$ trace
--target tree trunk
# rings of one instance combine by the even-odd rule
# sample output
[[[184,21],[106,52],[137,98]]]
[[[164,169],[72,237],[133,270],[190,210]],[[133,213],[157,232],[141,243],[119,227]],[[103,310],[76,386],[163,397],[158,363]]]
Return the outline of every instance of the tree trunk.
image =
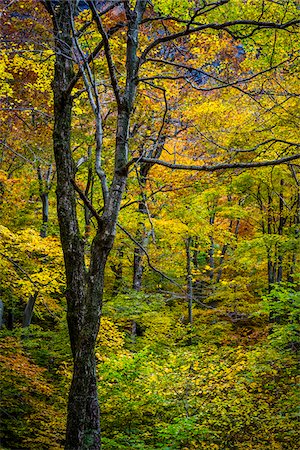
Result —
[[[77,353],[74,359],[74,368],[72,381],[70,389],[68,405],[68,417],[65,450],[98,450],[101,444],[100,439],[100,414],[98,400],[97,387],[96,368],[93,342],[88,345],[79,345],[80,350]]]
[[[147,165],[142,165],[140,168],[139,180],[139,184],[141,189],[141,195],[142,197],[138,205],[138,211],[141,218],[139,222],[135,238],[139,243],[142,247],[136,246],[134,249],[133,274],[133,290],[140,291],[142,287],[142,282],[144,269],[143,262],[144,253],[142,248],[147,249],[148,241],[148,236],[145,224],[145,219],[147,215],[147,211],[146,200],[145,196],[144,191],[146,187],[147,176],[150,170],[151,166]]]
[[[42,225],[40,233],[40,236],[44,238],[47,236],[47,231],[49,219],[49,196],[48,192],[44,192],[41,194],[42,208]]]
[[[142,287],[142,283],[144,268],[143,262],[144,252],[140,247],[136,246],[134,249],[133,275],[133,290],[140,291]],[[141,222],[138,224],[139,228],[136,235],[136,239],[144,249],[147,249],[148,241],[149,239],[145,224]]]
[[[188,315],[188,323],[190,327],[189,332],[189,341],[188,339],[190,346],[192,343],[192,334],[193,312],[193,292],[192,269],[192,257],[191,252],[192,238],[188,237],[185,242],[186,254],[186,266],[187,274],[186,272],[187,284],[187,293]]]
[[[23,316],[23,320],[22,327],[24,328],[29,327],[29,326],[31,323],[34,307],[36,300],[38,296],[38,292],[37,291],[32,295],[31,295],[26,305]]]
[[[13,330],[14,326],[14,314],[12,309],[8,309],[7,314],[6,326],[9,331]]]
[[[277,232],[279,236],[282,236],[286,219],[285,218],[283,213],[284,207],[284,195],[283,191],[284,181],[282,178],[280,181],[281,190],[280,188],[279,199],[279,221],[278,228]],[[278,258],[277,262],[278,264],[276,281],[277,283],[281,283],[282,282],[283,274],[283,255],[282,244],[280,241],[278,248]]]
[[[138,44],[138,27],[147,4],[146,0],[139,0],[134,11],[126,10],[128,29],[126,64],[126,86],[122,95],[118,86],[111,63],[109,45],[104,45],[107,61],[110,68],[111,78],[118,106],[114,175],[109,190],[102,187],[104,206],[102,216],[98,214],[85,196],[75,184],[75,164],[73,160],[70,142],[71,128],[72,98],[71,92],[74,78],[73,61],[73,38],[75,34],[73,19],[77,0],[61,1],[54,8],[51,0],[46,0],[45,5],[52,16],[55,42],[55,67],[53,84],[54,100],[54,121],[53,142],[57,174],[57,210],[61,241],[64,257],[66,277],[67,318],[74,365],[73,376],[69,396],[65,450],[99,450],[101,446],[100,419],[97,391],[95,344],[99,329],[102,304],[105,266],[114,241],[120,206],[126,183],[127,177],[129,123],[136,91],[136,78],[138,66],[137,48]],[[91,246],[89,270],[85,267],[84,242],[81,236],[77,219],[75,190],[79,191],[98,223],[97,231]],[[94,2],[89,2],[96,24],[105,43],[107,38]]]
[[[268,242],[267,251],[267,256],[268,278],[268,287],[269,293],[271,290],[271,286],[275,281],[274,268],[274,264],[272,261],[272,248],[270,244]],[[272,206],[272,199],[269,189],[268,191],[268,195],[267,214],[267,233],[268,235],[272,234],[272,218],[271,214]]]
[[[216,283],[220,283],[223,271],[223,266],[225,259],[225,258],[229,245],[230,244],[226,243],[222,246],[222,249],[219,261],[219,267],[218,272],[216,278]],[[234,232],[234,236],[237,238],[239,230],[240,224],[240,219],[237,219]],[[229,228],[229,232],[232,234],[234,221],[232,220],[230,220]],[[228,200],[231,201],[231,199]]]
[[[101,247],[101,242],[98,235],[97,235],[92,248],[93,258],[90,269],[84,302],[84,308],[78,312],[82,321],[78,329],[78,336],[72,325],[73,316],[68,314],[68,321],[70,333],[71,346],[73,351],[74,364],[72,381],[69,394],[68,409],[68,414],[65,450],[99,450],[101,446],[100,419],[100,411],[98,401],[96,367],[95,350],[95,344],[99,329],[102,303],[104,272],[107,256],[107,251]]]
[[[117,263],[115,263],[111,264],[111,269],[115,277],[114,283],[113,286],[112,295],[114,296],[119,294],[122,288],[123,278],[123,260],[124,252],[123,245],[117,249],[117,256],[118,260]]]
[[[149,238],[151,233],[146,232],[145,220],[147,216],[150,216],[145,193],[146,185],[148,176],[153,164],[149,163],[142,163],[140,166],[138,176],[139,185],[141,190],[141,198],[138,205],[138,211],[141,217],[136,234],[136,239],[142,247],[136,246],[134,250],[133,277],[133,290],[140,291],[142,287],[142,283],[144,268],[143,264],[144,254],[142,248],[147,249]],[[148,156],[158,158],[161,156],[164,146],[166,140],[166,136],[161,134],[163,130],[164,123],[152,148],[147,151]]]
[[[3,324],[3,320],[4,308],[4,304],[2,300],[0,300],[0,329],[2,328]]]
[[[210,225],[212,230],[212,234],[210,236],[209,235],[210,245],[208,253],[208,262],[210,267],[209,274],[210,283],[212,284],[213,282],[214,277],[215,261],[215,245],[213,233],[213,228],[215,220],[215,213],[212,213],[209,220]]]
[[[37,166],[37,175],[39,183],[39,193],[42,204],[42,225],[40,231],[40,236],[44,239],[47,235],[47,231],[49,219],[49,194],[51,187],[52,164],[49,164],[47,171],[43,175],[42,170],[40,165]]]
[[[70,144],[72,101],[71,93],[69,87],[74,75],[72,57],[72,16],[76,2],[60,2],[53,16],[56,60],[53,85],[54,99],[54,113],[55,119],[53,135],[53,142],[57,173],[57,210],[60,229],[61,242],[64,255],[66,278],[67,318],[74,365],[73,377],[69,394],[67,426],[65,450],[100,450],[100,418],[97,394],[96,369],[94,351],[94,347],[99,328],[101,304],[103,285],[103,273],[106,260],[103,256],[103,252],[99,252],[96,262],[91,263],[89,275],[86,271],[84,259],[84,243],[81,237],[76,212],[76,200],[73,182],[75,174],[75,166],[72,156]],[[100,257],[102,272],[94,279],[95,273],[98,269]],[[93,247],[99,249],[99,238]],[[48,3],[48,9],[53,12],[52,5]]]

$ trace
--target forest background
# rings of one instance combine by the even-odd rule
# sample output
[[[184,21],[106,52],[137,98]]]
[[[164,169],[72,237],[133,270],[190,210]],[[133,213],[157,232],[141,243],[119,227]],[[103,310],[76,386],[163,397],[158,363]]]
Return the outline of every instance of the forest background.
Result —
[[[1,34],[0,85],[1,130],[0,179],[0,224],[1,442],[3,449],[101,448],[88,441],[72,448],[65,437],[66,426],[71,427],[71,407],[66,406],[78,350],[69,344],[67,317],[72,306],[68,298],[68,270],[66,279],[57,210],[56,190],[59,198],[59,165],[53,154],[53,130],[57,109],[52,98],[60,56],[72,65],[70,161],[72,176],[67,184],[76,199],[78,234],[87,276],[91,276],[98,234],[117,175],[125,179],[113,233],[113,244],[105,268],[101,327],[91,354],[97,367],[98,395],[101,407],[102,449],[298,449],[298,425],[297,356],[299,349],[299,236],[300,216],[299,137],[299,7],[298,1],[244,1],[194,2],[186,1],[124,2],[52,2],[4,0],[0,8]],[[134,89],[125,138],[127,160],[118,167],[117,152],[122,98]],[[140,66],[133,74],[129,63],[131,34],[137,19],[139,40],[136,53]],[[62,41],[55,34],[55,19],[58,31],[69,13],[69,50],[57,51]]]

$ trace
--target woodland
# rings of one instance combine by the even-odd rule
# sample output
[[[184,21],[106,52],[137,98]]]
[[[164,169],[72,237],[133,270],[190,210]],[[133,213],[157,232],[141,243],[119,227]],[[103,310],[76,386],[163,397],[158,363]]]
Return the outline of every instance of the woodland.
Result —
[[[0,446],[1,450],[177,450],[213,449],[299,450],[300,248],[300,150],[299,131],[300,5],[298,0],[1,0],[0,13]]]

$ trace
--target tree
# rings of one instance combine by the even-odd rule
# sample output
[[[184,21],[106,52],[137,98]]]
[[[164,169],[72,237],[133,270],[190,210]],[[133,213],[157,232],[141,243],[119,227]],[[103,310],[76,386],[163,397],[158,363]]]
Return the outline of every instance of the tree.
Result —
[[[46,47],[46,43],[49,39],[49,19],[47,13],[40,6],[37,0],[31,0],[27,2],[2,2],[0,15],[1,37],[1,56],[0,79],[1,91],[0,98],[1,116],[0,120],[1,136],[0,144],[2,148],[1,169],[5,171],[10,179],[18,174],[27,172],[28,178],[33,176],[37,179],[35,189],[29,193],[33,196],[38,193],[42,206],[40,235],[46,238],[49,219],[49,195],[54,177],[53,172],[53,155],[51,143],[52,115],[51,80],[53,76],[53,67],[52,50]]]
[[[0,265],[1,269],[0,284],[0,288],[1,296],[4,301],[5,315],[8,328],[13,328],[14,324],[14,316],[21,321],[24,328],[29,326],[31,322],[34,309],[36,309],[39,317],[57,312],[62,309],[57,300],[62,297],[64,281],[62,275],[62,268],[63,264],[60,246],[57,238],[49,237],[45,239],[41,238],[35,230],[31,229],[27,229],[14,233],[4,226],[0,225],[0,235],[1,239],[0,250]]]
[[[133,153],[130,160],[130,127],[134,112],[138,84],[145,83],[152,86],[154,90],[169,89],[173,80],[177,80],[202,89],[199,73],[210,79],[208,90],[243,84],[248,80],[236,81],[229,77],[221,79],[217,76],[213,65],[210,73],[186,63],[184,56],[194,43],[192,38],[202,33],[226,33],[234,39],[251,38],[259,34],[261,30],[269,34],[274,30],[289,30],[298,25],[300,20],[294,18],[295,9],[293,4],[288,12],[276,5],[276,12],[270,1],[270,9],[264,10],[264,1],[242,12],[246,18],[239,19],[239,2],[220,1],[211,3],[185,2],[174,11],[172,2],[158,2],[153,6],[146,0],[137,0],[133,8],[129,1],[101,3],[94,1],[87,2],[92,14],[82,22],[76,19],[78,2],[74,0],[54,2],[43,0],[44,4],[52,18],[54,39],[55,69],[53,84],[55,121],[53,135],[53,142],[57,175],[57,209],[66,273],[67,318],[74,362],[74,368],[69,397],[66,445],[67,450],[100,449],[100,417],[97,393],[96,364],[94,350],[100,322],[105,268],[108,256],[113,246],[121,203],[131,166],[138,162],[163,165],[172,169],[210,171],[225,169],[256,167],[278,164],[296,159],[300,154],[289,154],[269,160],[222,162],[215,164],[181,164]],[[95,169],[102,188],[102,205],[99,212],[75,181],[76,169],[71,147],[72,111],[75,96],[74,87],[82,79],[95,116]],[[108,84],[109,96],[113,95],[115,148],[113,153],[114,167],[105,171],[102,155],[104,147],[103,113],[98,87],[102,77],[104,87]],[[89,264],[85,263],[84,243],[81,234],[76,207],[76,192],[96,220],[96,230],[92,241]],[[100,66],[102,73],[94,75],[95,61],[98,54],[105,58],[105,65]],[[86,29],[90,29],[96,42],[82,38]],[[286,140],[283,144],[292,149],[299,146]],[[161,70],[162,64],[169,69],[166,74]],[[282,142],[275,138],[274,145],[280,146]],[[261,142],[251,152],[263,147]],[[275,21],[269,18],[273,15],[277,17]],[[86,53],[92,44],[94,49]],[[249,74],[250,79],[255,75]]]

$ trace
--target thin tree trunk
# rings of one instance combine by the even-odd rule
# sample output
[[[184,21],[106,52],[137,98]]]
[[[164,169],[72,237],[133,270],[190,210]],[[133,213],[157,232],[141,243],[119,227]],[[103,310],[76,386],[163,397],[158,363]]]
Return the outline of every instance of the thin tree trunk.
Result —
[[[12,329],[13,331],[14,325],[14,314],[12,309],[8,309],[7,314],[7,318],[6,325],[7,329],[11,331]]]
[[[186,267],[187,275],[186,273],[187,283],[187,293],[188,315],[188,322],[191,328],[193,322],[193,290],[192,269],[192,259],[191,250],[192,238],[188,237],[185,242],[186,254]],[[191,334],[189,338],[189,343],[192,344],[192,339]],[[190,330],[190,335],[191,333],[191,329]]]
[[[214,255],[215,253],[215,244],[214,240],[213,233],[209,236],[210,243],[211,243],[209,248],[208,255],[209,264],[210,268],[209,273],[210,282],[212,285],[214,277],[215,261]],[[214,225],[215,217],[215,213],[213,213],[213,214],[210,218],[210,224],[212,228]]]
[[[47,231],[49,219],[49,196],[48,192],[43,192],[41,196],[42,206],[42,225],[40,233],[40,236],[44,238],[47,236]]]
[[[300,182],[297,176],[294,165],[290,165],[290,169],[294,180],[297,187],[297,190],[295,202],[295,211],[293,221],[295,228],[294,238],[295,240],[294,249],[292,255],[292,260],[288,277],[288,282],[294,282],[294,275],[296,271],[296,267],[298,258],[297,257],[299,252],[296,250],[299,250],[300,223]]]
[[[49,194],[51,187],[52,164],[49,164],[47,171],[45,174],[45,181],[43,178],[42,170],[39,164],[37,170],[38,179],[39,183],[39,193],[42,204],[42,224],[40,232],[40,236],[44,238],[47,236],[48,225],[49,219]]]
[[[283,188],[284,184],[284,180],[282,178],[280,182],[281,187],[279,195],[279,221],[278,228],[277,233],[278,231],[279,236],[282,236],[285,223],[285,218],[283,214],[284,205]],[[283,275],[283,258],[282,243],[279,243],[278,250],[278,256],[277,261],[278,265],[277,269],[276,282],[279,283],[282,281]]]
[[[272,260],[272,250],[270,242],[269,244],[268,242],[267,255],[268,278],[268,289],[270,293],[271,288],[271,284],[273,284],[275,280],[274,277],[274,264]],[[272,198],[270,193],[268,190],[268,196],[267,217],[267,234],[270,235],[272,234],[272,221],[271,210]]]
[[[140,291],[142,287],[142,283],[144,268],[143,261],[144,253],[141,248],[137,246],[134,249],[133,275],[133,290]],[[147,247],[149,238],[148,237],[147,231],[145,228],[145,224],[141,222],[138,224],[139,228],[136,235],[136,239],[145,250]]]
[[[147,249],[148,244],[151,233],[148,233],[146,229],[145,222],[146,217],[148,216],[150,223],[151,221],[145,193],[147,180],[148,176],[153,164],[149,163],[141,163],[137,175],[141,192],[141,198],[138,205],[138,211],[141,215],[141,219],[136,234],[136,239],[144,249]],[[142,281],[144,269],[143,263],[144,253],[140,246],[136,246],[134,250],[133,277],[133,290],[140,291],[142,287]],[[163,150],[166,139],[166,136],[162,133],[166,124],[166,118],[165,116],[154,145],[146,152],[148,157],[160,158]]]
[[[196,270],[197,270],[199,265],[198,262],[199,251],[198,247],[199,247],[198,241],[198,237],[197,236],[194,240],[193,245],[194,245],[192,261],[193,261],[193,265]]]
[[[31,323],[35,303],[38,296],[38,291],[37,291],[32,295],[31,295],[27,303],[23,314],[23,318],[22,327],[24,328],[29,327],[29,326]]]
[[[88,175],[87,184],[85,190],[85,195],[88,199],[89,197],[89,192],[90,194],[90,200],[92,204],[94,185],[94,183],[92,170],[91,157],[91,152],[89,147],[88,161],[89,161]],[[85,232],[84,239],[85,247],[87,250],[88,246],[91,232],[91,220],[93,216],[91,212],[85,204],[84,206],[85,228]]]
[[[0,300],[0,329],[2,328],[3,324],[3,320],[4,308],[4,304],[2,300]]]
[[[124,255],[123,246],[122,246],[118,248],[117,253],[117,257],[118,259],[117,263],[111,264],[111,269],[115,277],[115,279],[112,292],[113,296],[118,294],[120,291],[122,286],[123,278],[123,257]]]

